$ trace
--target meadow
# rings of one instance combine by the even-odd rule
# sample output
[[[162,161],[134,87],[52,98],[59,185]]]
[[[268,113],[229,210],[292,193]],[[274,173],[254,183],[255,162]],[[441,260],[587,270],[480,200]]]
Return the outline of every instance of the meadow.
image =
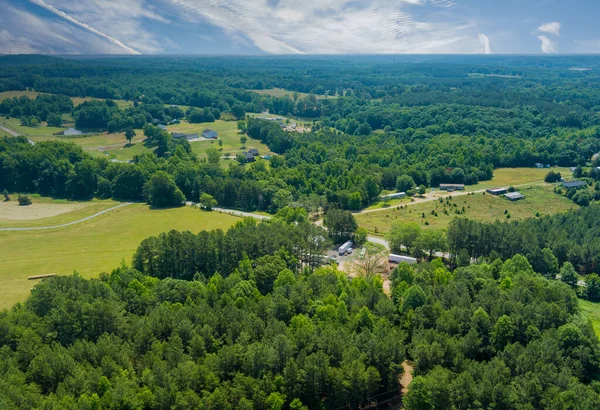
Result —
[[[0,231],[0,287],[2,294],[0,301],[0,309],[7,308],[25,299],[35,282],[27,280],[27,276],[52,273],[63,274],[70,274],[76,271],[86,277],[96,276],[101,272],[109,272],[123,261],[129,264],[138,245],[143,239],[172,229],[196,232],[203,230],[226,229],[240,219],[234,216],[213,212],[206,212],[189,207],[162,209],[150,209],[146,204],[132,204],[106,213],[90,220],[68,227],[37,231]],[[90,206],[53,217],[71,221],[79,219],[97,205]],[[24,221],[14,221],[13,226],[23,225]]]
[[[517,220],[563,212],[578,207],[572,201],[560,195],[554,193],[552,186],[533,186],[523,188],[519,190],[526,198],[520,201],[512,202],[501,196],[497,197],[486,193],[474,193],[467,195],[460,195],[440,200],[432,200],[406,206],[401,209],[397,207],[391,207],[385,211],[357,214],[356,218],[359,225],[376,234],[385,234],[389,229],[391,224],[396,221],[403,221],[416,222],[425,227],[445,229],[453,218],[460,217],[465,217],[481,221],[489,222],[511,220]]]

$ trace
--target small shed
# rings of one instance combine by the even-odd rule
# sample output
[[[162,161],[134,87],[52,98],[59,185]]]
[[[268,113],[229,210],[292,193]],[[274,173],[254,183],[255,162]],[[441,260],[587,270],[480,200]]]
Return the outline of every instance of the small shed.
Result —
[[[463,190],[465,189],[465,185],[463,184],[440,184],[439,187],[440,190],[443,190],[451,192],[457,190]]]
[[[507,193],[507,189],[505,188],[497,188],[493,189],[487,189],[486,192],[492,195],[499,196],[497,195],[502,195]]]
[[[211,129],[206,129],[202,131],[202,135],[204,138],[211,139],[217,139],[219,133]]]
[[[397,199],[402,198],[406,196],[406,193],[404,192],[398,192],[394,193],[383,195],[380,197],[383,199]]]
[[[186,134],[178,132],[173,132],[172,135],[173,138],[185,138],[186,136]]]
[[[506,193],[504,196],[511,201],[515,201],[523,199],[525,199],[525,196],[522,194],[518,192],[509,192],[511,193]]]
[[[254,148],[248,151],[249,153],[256,157],[257,156],[259,156],[259,152],[258,149]]]
[[[165,131],[167,130],[166,126],[163,124],[158,124],[157,127],[162,130]]]
[[[198,135],[199,134],[185,134],[185,138],[188,140],[193,140],[199,138]]]
[[[534,166],[537,168],[544,168],[544,165],[543,164],[538,162],[539,163],[535,163]]]

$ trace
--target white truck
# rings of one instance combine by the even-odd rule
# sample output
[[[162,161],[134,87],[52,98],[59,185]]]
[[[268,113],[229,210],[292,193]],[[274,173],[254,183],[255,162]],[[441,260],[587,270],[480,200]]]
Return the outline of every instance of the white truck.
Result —
[[[338,252],[339,256],[344,256],[348,251],[348,250],[352,248],[353,244],[353,242],[352,241],[348,241],[342,245],[338,248]]]
[[[402,262],[407,262],[405,263],[413,264],[417,263],[417,259],[416,259],[412,257],[394,254],[389,254],[388,260],[390,263],[394,263],[398,264]]]

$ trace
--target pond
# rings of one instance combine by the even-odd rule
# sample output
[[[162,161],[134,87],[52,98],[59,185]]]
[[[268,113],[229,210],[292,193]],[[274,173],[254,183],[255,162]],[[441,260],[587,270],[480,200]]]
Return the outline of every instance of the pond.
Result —
[[[71,128],[66,129],[63,133],[63,135],[67,136],[80,135],[82,134],[82,131],[79,130],[71,127]]]

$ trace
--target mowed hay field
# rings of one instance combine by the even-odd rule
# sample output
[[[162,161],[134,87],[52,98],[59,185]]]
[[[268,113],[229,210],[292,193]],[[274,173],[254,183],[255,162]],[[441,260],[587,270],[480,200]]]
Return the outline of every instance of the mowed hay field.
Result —
[[[61,200],[56,200],[35,195],[30,196],[32,200],[32,204],[28,206],[19,206],[17,200],[18,194],[10,194],[11,201],[5,202],[0,202],[0,228],[25,228],[30,227],[53,226],[64,224],[87,217],[96,213],[118,205],[120,203],[110,200],[95,200],[84,202]]]
[[[477,184],[478,185],[467,186],[465,190],[470,192],[494,188],[506,188],[510,186],[516,186],[538,183],[543,183],[544,179],[548,172],[552,171],[561,173],[562,177],[569,178],[572,176],[572,172],[567,168],[563,167],[541,168],[530,168],[522,167],[520,168],[501,168],[493,170],[493,179],[490,181],[483,181]]]
[[[357,223],[372,233],[383,234],[389,230],[392,223],[396,221],[403,221],[416,222],[424,227],[439,228],[446,228],[452,219],[459,217],[465,217],[484,222],[509,221],[535,217],[538,212],[540,216],[564,212],[578,207],[572,201],[560,195],[553,193],[553,186],[536,186],[518,190],[527,197],[523,200],[512,202],[504,197],[481,193],[465,194],[451,197],[447,199],[429,201],[407,206],[403,209],[391,208],[385,211],[366,213],[356,215]],[[511,217],[507,218],[505,210]],[[462,213],[457,215],[456,210]],[[443,213],[445,209],[448,214]],[[433,213],[438,213],[436,217]]]
[[[25,96],[31,99],[35,99],[39,94],[52,94],[50,93],[42,93],[34,91],[6,91],[4,92],[0,92],[0,101],[10,98],[17,97]],[[96,98],[91,97],[70,97],[70,98],[75,106],[79,105],[86,101],[90,101]],[[128,108],[133,106],[133,102],[131,101],[115,99],[114,102],[122,109]]]
[[[109,212],[79,224],[48,230],[26,231],[0,231],[0,309],[9,307],[16,303],[25,299],[36,282],[27,280],[27,276],[52,273],[63,274],[72,274],[75,270],[86,277],[95,276],[101,272],[110,272],[123,260],[129,264],[135,251],[143,239],[172,229],[181,230],[188,230],[196,233],[202,230],[227,229],[240,219],[231,215],[214,212],[205,212],[189,207],[154,210],[143,204],[132,204]],[[73,214],[71,220],[77,220],[80,215]],[[14,226],[19,226],[16,220]]]

